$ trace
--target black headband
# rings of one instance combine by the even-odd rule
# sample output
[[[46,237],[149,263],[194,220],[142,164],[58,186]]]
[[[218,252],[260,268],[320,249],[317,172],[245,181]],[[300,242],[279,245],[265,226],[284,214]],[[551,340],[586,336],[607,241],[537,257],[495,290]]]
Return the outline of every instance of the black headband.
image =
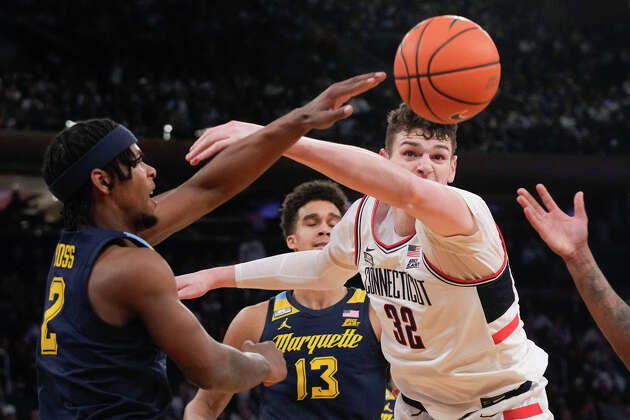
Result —
[[[132,132],[122,125],[118,126],[101,139],[84,155],[80,159],[67,169],[49,186],[49,190],[62,202],[68,199],[73,194],[88,180],[93,169],[102,167],[110,162],[122,152],[138,141]]]

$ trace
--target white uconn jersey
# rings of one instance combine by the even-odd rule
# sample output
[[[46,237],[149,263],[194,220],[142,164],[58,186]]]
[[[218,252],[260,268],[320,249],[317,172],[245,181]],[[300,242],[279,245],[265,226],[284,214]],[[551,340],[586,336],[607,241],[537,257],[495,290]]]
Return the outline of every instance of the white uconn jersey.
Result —
[[[362,276],[363,283],[382,325],[382,351],[390,363],[394,381],[404,395],[422,403],[434,418],[457,418],[481,407],[480,399],[500,394],[516,387],[528,380],[538,381],[547,367],[547,354],[527,339],[519,313],[518,297],[511,274],[503,240],[486,204],[481,198],[471,193],[451,187],[462,195],[475,219],[479,231],[470,236],[441,237],[428,230],[420,221],[416,221],[415,233],[405,239],[395,235],[391,207],[371,197],[365,197],[354,204],[334,230],[329,249],[330,256],[342,265],[355,265]]]

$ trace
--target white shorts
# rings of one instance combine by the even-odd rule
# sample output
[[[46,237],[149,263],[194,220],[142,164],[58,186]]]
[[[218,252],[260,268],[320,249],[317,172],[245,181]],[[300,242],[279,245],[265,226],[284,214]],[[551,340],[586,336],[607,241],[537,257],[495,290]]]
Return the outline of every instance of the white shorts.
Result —
[[[402,394],[399,394],[396,401],[394,418],[397,420],[460,420],[514,420],[518,419],[547,420],[555,418],[549,410],[545,388],[547,384],[547,380],[543,377],[538,382],[534,383],[528,391],[521,394],[504,400],[490,406],[473,411],[460,417],[456,413],[451,417],[446,416],[432,417],[426,412],[406,403],[402,398]],[[448,407],[444,407],[445,411],[448,411]]]

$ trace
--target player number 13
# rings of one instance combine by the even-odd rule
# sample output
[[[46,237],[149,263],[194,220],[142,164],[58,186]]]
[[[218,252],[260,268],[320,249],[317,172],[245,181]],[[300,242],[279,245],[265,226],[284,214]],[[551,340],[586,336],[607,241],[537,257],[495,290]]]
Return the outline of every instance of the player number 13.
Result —
[[[328,388],[316,387],[311,387],[311,399],[329,399],[336,398],[339,394],[339,387],[337,379],[333,375],[337,372],[338,368],[337,358],[331,356],[315,357],[310,362],[310,370],[319,370],[326,368],[320,376],[324,382],[328,385]],[[297,378],[297,400],[304,400],[308,395],[308,391],[306,377],[306,362],[305,358],[300,358],[295,363]]]

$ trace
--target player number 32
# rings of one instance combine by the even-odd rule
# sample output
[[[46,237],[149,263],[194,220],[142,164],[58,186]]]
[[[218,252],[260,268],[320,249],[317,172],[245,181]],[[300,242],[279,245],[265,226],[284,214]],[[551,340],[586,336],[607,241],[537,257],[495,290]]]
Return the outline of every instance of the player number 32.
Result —
[[[390,304],[386,304],[384,307],[387,317],[393,321],[394,330],[393,333],[396,340],[401,344],[409,347],[413,349],[424,349],[425,347],[420,336],[414,334],[417,330],[417,325],[411,309],[402,305],[399,312],[396,307]]]

